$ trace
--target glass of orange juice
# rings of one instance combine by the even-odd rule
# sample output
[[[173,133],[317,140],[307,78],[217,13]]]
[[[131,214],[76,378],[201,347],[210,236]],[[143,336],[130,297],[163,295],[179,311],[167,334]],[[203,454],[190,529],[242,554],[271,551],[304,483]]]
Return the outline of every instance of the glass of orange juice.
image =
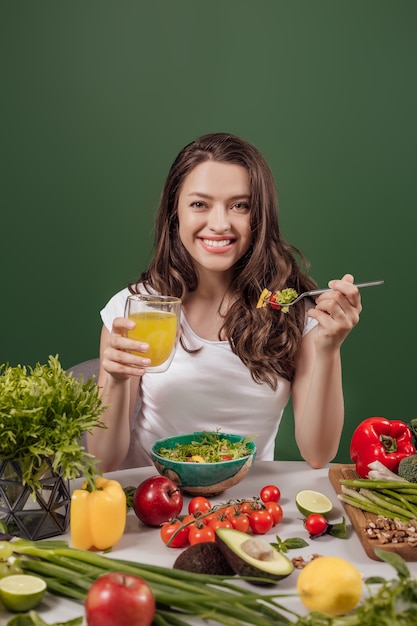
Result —
[[[134,329],[127,331],[127,336],[132,339],[144,342],[149,344],[149,352],[136,352],[135,354],[151,359],[151,365],[146,367],[146,372],[164,372],[169,368],[175,353],[178,341],[180,324],[181,300],[175,297],[146,294],[136,294],[127,297],[125,308],[125,316],[134,321],[137,325]]]

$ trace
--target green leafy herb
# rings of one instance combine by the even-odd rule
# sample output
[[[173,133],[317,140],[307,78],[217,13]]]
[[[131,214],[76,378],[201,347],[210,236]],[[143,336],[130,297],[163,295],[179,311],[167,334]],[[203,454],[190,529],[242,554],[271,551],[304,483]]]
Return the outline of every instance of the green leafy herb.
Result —
[[[134,497],[137,487],[132,486],[128,486],[124,488],[123,489],[126,496],[126,503],[127,511],[128,511],[133,508],[133,501]]]
[[[400,579],[405,579],[410,577],[410,571],[406,563],[400,555],[393,552],[390,552],[376,547],[374,551],[377,557],[391,565],[396,571]]]
[[[302,538],[288,538],[285,540],[281,540],[277,534],[276,537],[276,543],[270,543],[273,547],[285,553],[292,549],[299,549],[308,546],[308,542],[307,542]]]
[[[44,621],[38,613],[34,611],[30,611],[27,613],[20,613],[11,618],[7,623],[6,626],[82,626],[83,620],[83,616],[75,618],[65,622],[57,622],[53,624],[48,624],[50,623]]]
[[[327,534],[329,534],[332,536],[339,538],[345,538],[346,536],[346,526],[345,517],[342,517],[342,521],[339,523],[332,524],[328,524],[327,530]]]
[[[97,473],[94,457],[86,452],[82,442],[82,435],[94,427],[105,427],[99,418],[105,408],[99,395],[99,390],[93,378],[86,382],[74,378],[63,370],[57,357],[50,356],[47,365],[38,364],[34,367],[0,365],[0,455],[3,460],[12,459],[19,467],[22,473],[22,482],[28,485],[33,491],[40,486],[40,479],[45,468],[45,459],[51,459],[54,471],[61,471],[64,479],[73,479],[79,476],[84,476],[89,484],[94,484],[94,478]]]
[[[191,461],[211,463],[237,459],[248,455],[251,451],[247,444],[252,440],[247,438],[234,442],[223,436],[219,433],[206,433],[187,444],[178,444],[173,448],[161,448],[157,451],[159,455],[174,461],[187,462]]]

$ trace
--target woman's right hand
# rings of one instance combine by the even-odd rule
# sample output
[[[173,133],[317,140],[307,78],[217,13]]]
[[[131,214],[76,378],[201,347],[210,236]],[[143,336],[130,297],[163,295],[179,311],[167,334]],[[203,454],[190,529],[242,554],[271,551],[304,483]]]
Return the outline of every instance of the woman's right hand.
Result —
[[[126,380],[132,376],[137,377],[141,377],[146,371],[146,367],[152,363],[149,359],[131,352],[147,352],[150,344],[127,338],[127,331],[135,328],[135,322],[127,318],[120,317],[114,319],[111,333],[103,326],[101,338],[101,365],[102,369],[116,379],[121,380]]]

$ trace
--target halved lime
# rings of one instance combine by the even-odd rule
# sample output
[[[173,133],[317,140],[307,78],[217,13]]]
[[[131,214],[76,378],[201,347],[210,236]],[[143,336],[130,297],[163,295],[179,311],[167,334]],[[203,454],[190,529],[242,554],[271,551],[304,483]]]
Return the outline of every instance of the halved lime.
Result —
[[[22,612],[30,610],[36,607],[41,601],[46,590],[47,586],[45,582],[42,578],[36,576],[23,574],[9,575],[0,580],[0,597],[4,605],[9,611]]]
[[[295,498],[296,505],[299,510],[305,517],[313,513],[318,513],[324,516],[330,513],[333,507],[331,500],[326,496],[320,492],[312,490],[303,490],[298,492]]]

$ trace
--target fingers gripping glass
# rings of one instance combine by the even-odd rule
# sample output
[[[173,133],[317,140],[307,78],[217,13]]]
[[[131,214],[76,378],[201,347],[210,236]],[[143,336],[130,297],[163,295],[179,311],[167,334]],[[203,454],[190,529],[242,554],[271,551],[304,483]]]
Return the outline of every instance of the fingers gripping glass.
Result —
[[[178,341],[180,324],[181,300],[172,296],[146,295],[137,294],[128,296],[125,306],[125,316],[136,323],[136,328],[127,331],[128,338],[149,344],[149,352],[133,352],[151,360],[151,365],[146,367],[146,372],[164,372],[169,368],[175,353]]]

